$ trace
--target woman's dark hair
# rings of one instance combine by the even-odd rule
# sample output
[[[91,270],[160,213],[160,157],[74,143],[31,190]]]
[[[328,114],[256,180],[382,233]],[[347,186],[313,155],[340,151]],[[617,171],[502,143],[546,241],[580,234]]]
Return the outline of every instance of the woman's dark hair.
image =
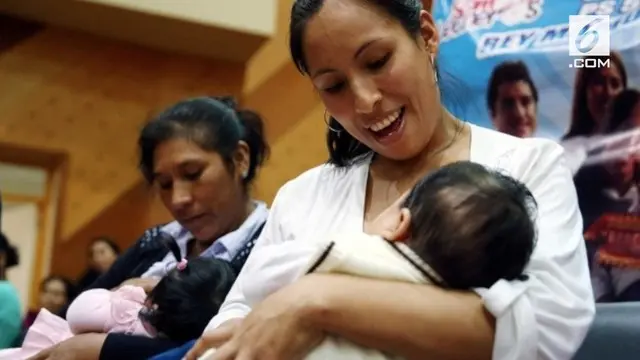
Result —
[[[4,253],[6,257],[6,262],[5,266],[8,268],[19,265],[19,255],[17,249],[11,245],[8,239],[4,233],[0,232],[0,252]]]
[[[499,280],[526,279],[523,273],[534,249],[536,241],[536,230],[535,221],[536,203],[534,197],[524,184],[510,177],[476,163],[465,161],[447,165],[421,179],[412,189],[404,204],[411,212],[410,239],[408,245],[443,278],[447,286],[456,289],[468,289],[474,287],[489,287]]]
[[[93,238],[88,248],[89,250],[89,256],[93,255],[92,254],[94,244],[95,245],[98,243],[103,243],[107,245],[116,255],[120,254],[121,250],[117,243],[111,238],[106,236],[100,236]]]
[[[3,253],[5,257],[5,262],[4,267],[0,267],[0,280],[4,280],[6,276],[6,270],[19,264],[19,256],[18,252],[16,248],[10,244],[8,238],[0,231],[0,253]]]
[[[562,138],[567,139],[577,136],[588,136],[593,135],[598,130],[596,121],[592,116],[588,108],[587,95],[587,90],[589,86],[600,73],[601,68],[588,68],[584,67],[577,70],[574,88],[574,95],[572,103],[571,120],[568,131]],[[626,89],[628,80],[626,68],[624,64],[621,56],[618,52],[612,51],[609,56],[590,56],[583,58],[586,60],[603,60],[610,59],[611,65],[616,67],[620,73],[623,89]]]
[[[235,100],[231,97],[197,97],[178,102],[162,112],[144,126],[139,137],[138,144],[140,155],[139,167],[145,178],[149,183],[153,182],[154,154],[157,146],[168,140],[176,138],[184,138],[193,141],[203,149],[220,154],[229,168],[233,170],[233,157],[239,141],[243,141],[247,143],[250,153],[250,161],[248,174],[244,180],[244,185],[249,185],[255,177],[258,170],[268,156],[269,148],[265,138],[262,119],[258,114],[250,110],[238,109]]]
[[[628,130],[634,125],[631,122],[631,117],[635,107],[640,103],[640,91],[633,89],[625,89],[612,100],[608,110],[608,114],[602,132],[608,134],[619,131]]]
[[[219,309],[236,278],[236,274],[229,263],[221,259],[199,257],[189,260],[184,269],[175,268],[168,273],[148,295],[148,300],[152,307],[141,311],[140,316],[151,325],[160,333],[175,341],[186,341],[197,338],[201,335],[211,318],[217,314]],[[166,234],[162,234],[159,238],[168,248],[178,262],[182,260],[180,250],[174,239]]]
[[[347,167],[358,163],[373,151],[348,133],[335,118],[330,117],[326,138],[327,147],[330,155],[329,163],[339,167]],[[324,0],[295,0],[291,12],[289,33],[290,54],[298,70],[303,74],[307,75],[309,71],[305,55],[303,42],[306,26],[310,19],[319,12],[324,4]],[[421,0],[371,0],[366,2],[383,10],[403,27],[409,36],[417,39],[420,33],[420,13],[423,8]],[[438,66],[439,61],[436,60],[434,65],[439,80],[438,84],[442,98],[442,103],[448,108],[454,106],[467,107],[457,100],[465,97],[449,98],[450,90],[463,88],[462,84],[449,74],[440,70]]]
[[[40,286],[40,291],[44,291],[48,283],[54,281],[58,281],[63,283],[67,297],[67,304],[70,304],[75,298],[78,295],[76,287],[72,281],[66,277],[58,275],[50,275],[41,281]]]
[[[522,60],[507,60],[497,65],[493,70],[490,77],[487,94],[487,105],[493,117],[496,113],[496,107],[499,95],[500,86],[504,84],[510,84],[522,81],[528,85],[537,106],[539,99],[538,90],[534,83],[527,66]]]

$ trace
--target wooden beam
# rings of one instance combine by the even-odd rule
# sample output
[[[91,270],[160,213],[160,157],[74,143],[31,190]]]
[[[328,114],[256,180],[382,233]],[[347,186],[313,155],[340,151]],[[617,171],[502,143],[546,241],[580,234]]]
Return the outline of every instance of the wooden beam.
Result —
[[[9,49],[36,34],[44,28],[41,24],[20,19],[11,16],[0,14],[0,53],[1,53]]]

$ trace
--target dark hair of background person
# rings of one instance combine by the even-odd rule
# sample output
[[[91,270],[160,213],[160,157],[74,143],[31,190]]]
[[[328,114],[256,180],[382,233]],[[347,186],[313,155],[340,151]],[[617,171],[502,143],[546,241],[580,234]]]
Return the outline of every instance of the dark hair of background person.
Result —
[[[91,285],[95,281],[103,274],[92,266],[89,266],[80,278],[76,281],[76,286],[78,293],[87,290]],[[118,257],[121,252],[120,248],[114,240],[106,236],[99,236],[92,239],[87,249],[87,256],[91,259],[93,256],[93,248],[95,244],[102,243],[106,244]]]
[[[336,119],[330,117],[326,136],[327,145],[330,156],[329,163],[341,168],[348,167],[362,161],[373,151],[367,147],[352,136],[342,127]],[[298,70],[304,75],[308,75],[308,65],[305,57],[303,41],[307,24],[312,17],[318,13],[324,4],[324,0],[296,0],[292,6],[289,33],[290,54]],[[420,0],[371,0],[366,2],[381,9],[404,28],[409,36],[416,39],[420,36],[420,12],[423,8]],[[434,65],[438,79],[438,85],[443,105],[450,110],[457,107],[461,112],[468,106],[461,101],[467,97],[461,92],[470,90],[464,84],[446,71],[442,71],[438,65],[442,61],[436,60]],[[455,136],[464,128],[460,126]],[[423,66],[432,66],[427,63]]]
[[[525,63],[521,61],[505,61],[496,66],[493,70],[489,81],[487,93],[487,105],[491,113],[495,113],[495,108],[498,96],[500,86],[507,83],[512,83],[522,81],[528,84],[531,90],[535,102],[538,103],[539,98],[538,91],[532,79],[528,69]]]
[[[141,318],[149,323],[160,333],[175,341],[186,341],[198,338],[207,326],[211,318],[217,314],[219,309],[235,280],[237,275],[228,262],[219,259],[198,257],[189,260],[184,270],[173,269],[161,280],[148,296],[148,301],[153,308],[143,309],[140,313]],[[181,259],[180,249],[174,239],[166,234],[158,239],[168,247],[178,263]]]
[[[4,262],[3,266],[0,266],[0,280],[6,280],[6,270],[19,264],[19,256],[18,251],[15,247],[11,245],[8,239],[4,233],[0,232],[0,252],[4,257]]]
[[[154,154],[157,146],[171,139],[180,138],[189,139],[205,150],[216,152],[222,157],[229,169],[234,169],[233,157],[239,141],[245,141],[249,147],[250,157],[250,162],[247,176],[244,180],[245,187],[251,183],[260,167],[269,155],[269,147],[265,138],[263,122],[260,115],[250,110],[239,109],[233,97],[197,97],[179,102],[162,112],[144,126],[138,141],[140,156],[139,168],[149,184],[153,182],[154,160]]]
[[[635,89],[626,89],[614,97],[609,107],[607,117],[603,129],[603,133],[607,134],[619,131],[630,130],[633,126],[631,119],[632,113],[634,109],[640,102],[640,91]]]
[[[121,250],[118,244],[111,238],[107,236],[99,236],[94,238],[93,238],[90,243],[87,252],[88,250],[88,256],[90,256],[91,258],[92,253],[92,249],[94,245],[98,243],[102,243],[106,244],[109,248],[111,248],[113,252],[117,255],[121,254]]]
[[[490,287],[500,279],[510,280],[527,278],[523,273],[534,249],[537,235],[534,219],[537,206],[534,197],[525,185],[512,178],[478,164],[466,161],[449,164],[421,179],[411,191],[403,206],[411,211],[410,238],[408,244],[420,257],[440,275],[448,287],[461,290],[477,287]]]
[[[572,103],[571,118],[569,128],[563,139],[567,139],[577,136],[592,136],[597,129],[596,121],[592,116],[588,108],[587,97],[587,89],[592,82],[600,73],[600,68],[585,68],[577,69],[574,87],[574,94]],[[589,56],[584,58],[585,60],[598,59],[603,60],[610,59],[612,65],[617,68],[621,76],[623,89],[626,89],[628,81],[627,71],[621,56],[618,52],[611,51],[610,56]]]
[[[78,294],[77,289],[73,282],[67,278],[63,276],[57,275],[50,275],[42,280],[39,287],[40,291],[45,291],[47,284],[52,281],[60,281],[64,285],[68,303],[72,302]]]

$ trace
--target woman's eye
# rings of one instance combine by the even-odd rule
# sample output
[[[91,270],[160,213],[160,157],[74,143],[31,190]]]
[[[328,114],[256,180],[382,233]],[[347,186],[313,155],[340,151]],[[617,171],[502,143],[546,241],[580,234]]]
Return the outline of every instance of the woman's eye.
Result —
[[[172,185],[172,182],[157,182],[158,187],[163,190],[167,190],[171,189]]]
[[[197,171],[186,172],[184,175],[185,179],[192,181],[199,179],[203,171],[199,170]]]
[[[385,66],[390,58],[391,54],[392,53],[387,54],[381,58],[368,64],[367,67],[371,70],[378,70]]]
[[[323,92],[324,91],[331,94],[339,92],[344,86],[344,82],[340,82],[328,87],[324,88]]]

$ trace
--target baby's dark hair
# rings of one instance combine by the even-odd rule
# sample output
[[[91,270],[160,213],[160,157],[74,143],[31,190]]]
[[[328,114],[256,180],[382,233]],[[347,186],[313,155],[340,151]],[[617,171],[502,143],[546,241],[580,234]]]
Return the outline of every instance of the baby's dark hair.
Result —
[[[168,273],[149,294],[147,300],[150,307],[140,312],[142,318],[155,328],[158,333],[176,341],[186,341],[198,338],[203,332],[211,318],[218,313],[219,309],[236,278],[236,274],[229,263],[221,259],[199,257],[189,260],[184,269],[175,268]],[[159,238],[170,250],[178,262],[181,260],[181,252],[175,240],[167,234],[162,234]]]
[[[534,197],[525,185],[510,177],[472,162],[457,162],[448,165],[422,179],[411,191],[404,204],[411,214],[409,247],[441,276],[447,287],[458,289],[467,289],[477,287],[489,287],[499,280],[527,279],[524,271],[536,244],[536,228],[534,219],[537,206]]]

